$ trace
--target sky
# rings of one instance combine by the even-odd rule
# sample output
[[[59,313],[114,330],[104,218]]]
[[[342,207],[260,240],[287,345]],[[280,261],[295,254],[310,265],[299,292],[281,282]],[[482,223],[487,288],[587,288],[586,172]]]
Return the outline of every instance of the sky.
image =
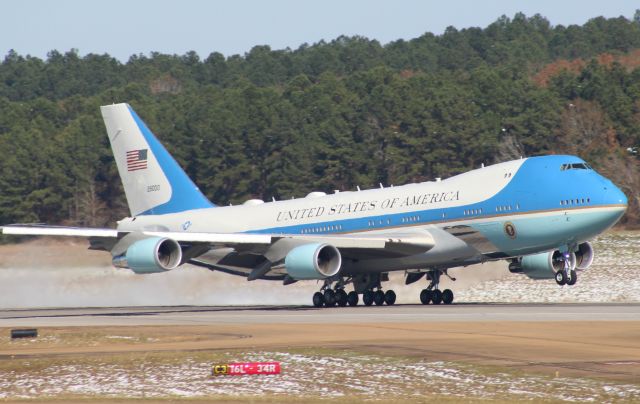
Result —
[[[329,41],[341,35],[360,35],[386,43],[399,39],[411,39],[428,32],[441,34],[448,25],[458,28],[485,27],[502,15],[510,17],[520,11],[529,16],[540,13],[554,25],[582,24],[596,16],[633,18],[635,10],[640,8],[640,2],[628,0],[396,0],[391,1],[369,0],[229,0],[225,1],[187,0],[0,0],[0,59],[12,48],[22,55],[45,58],[48,52],[54,49],[64,53],[74,48],[83,56],[89,53],[109,54],[125,62],[134,54],[157,52],[181,55],[193,49],[204,59],[212,52],[219,52],[226,56],[237,54],[243,55],[256,45],[269,45],[273,49],[296,48],[305,43],[311,44],[323,40]]]

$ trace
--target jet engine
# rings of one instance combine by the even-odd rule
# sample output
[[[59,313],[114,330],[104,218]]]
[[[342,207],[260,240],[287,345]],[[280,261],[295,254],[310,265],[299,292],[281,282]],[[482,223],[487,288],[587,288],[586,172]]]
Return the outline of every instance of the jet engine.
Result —
[[[524,256],[513,262],[508,266],[511,273],[522,273],[532,279],[552,279],[557,271],[564,268],[564,263],[562,253],[556,249],[554,251]],[[575,268],[576,262],[576,255],[571,252],[571,269]]]
[[[554,251],[524,256],[511,262],[509,266],[509,271],[513,273],[522,273],[533,279],[552,279],[557,271],[564,268],[564,263],[561,251],[555,250]],[[571,269],[580,270],[585,270],[589,268],[593,262],[595,254],[592,246],[589,242],[585,242],[578,245],[576,252],[571,254]]]
[[[289,252],[285,258],[285,267],[289,276],[296,280],[301,280],[324,279],[336,275],[339,271],[341,267],[341,254],[337,248],[328,244],[312,243],[296,247]]]
[[[130,246],[124,254],[113,258],[113,265],[122,268],[128,268],[139,274],[155,273],[167,271],[175,268],[180,265],[182,258],[182,251],[179,243],[174,240],[167,238],[153,237],[137,241]]]
[[[578,249],[575,254],[576,256],[576,270],[584,270],[589,268],[593,262],[595,253],[590,243],[588,242],[584,242],[578,246]]]

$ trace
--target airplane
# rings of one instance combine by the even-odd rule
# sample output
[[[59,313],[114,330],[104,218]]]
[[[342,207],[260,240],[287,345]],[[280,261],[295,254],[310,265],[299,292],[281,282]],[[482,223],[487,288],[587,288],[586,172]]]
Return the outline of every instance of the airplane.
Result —
[[[554,279],[560,285],[574,285],[579,272],[591,267],[595,253],[589,240],[613,226],[627,209],[627,198],[611,181],[599,174],[580,158],[567,155],[553,155],[525,158],[482,167],[445,179],[365,190],[327,193],[312,192],[302,198],[267,202],[253,198],[237,206],[217,206],[208,200],[129,105],[123,103],[100,107],[131,215],[117,222],[117,228],[86,228],[21,224],[2,226],[2,234],[14,235],[87,237],[92,250],[110,251],[114,267],[129,269],[138,274],[158,273],[178,269],[188,264],[247,278],[280,281],[285,285],[299,281],[316,280],[323,284],[311,299],[314,307],[357,306],[361,295],[364,305],[394,305],[396,292],[382,287],[390,271],[405,271],[405,284],[411,284],[425,277],[428,284],[419,295],[422,304],[451,304],[455,298],[451,289],[439,290],[440,278],[451,268],[498,260],[508,260],[510,271],[535,279]]]

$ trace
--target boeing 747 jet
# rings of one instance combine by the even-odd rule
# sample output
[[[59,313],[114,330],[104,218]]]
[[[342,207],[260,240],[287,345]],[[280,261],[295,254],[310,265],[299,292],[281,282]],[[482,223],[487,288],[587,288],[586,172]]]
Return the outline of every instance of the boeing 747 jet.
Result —
[[[365,305],[393,305],[396,299],[395,291],[382,288],[390,271],[404,271],[407,285],[426,277],[426,286],[419,295],[423,304],[451,304],[455,298],[451,289],[439,290],[439,279],[451,268],[498,260],[508,260],[510,271],[535,279],[554,279],[560,285],[574,285],[579,272],[589,269],[595,254],[589,240],[613,226],[627,209],[627,198],[612,182],[599,174],[580,158],[567,155],[554,155],[519,159],[476,169],[447,179],[391,187],[334,193],[312,192],[303,198],[269,202],[252,199],[239,206],[217,206],[207,199],[127,103],[100,107],[131,215],[119,221],[116,229],[63,227],[40,225],[8,225],[2,227],[2,234],[16,235],[88,237],[91,249],[110,251],[114,267],[127,268],[140,275],[177,270],[188,264],[243,277],[250,281],[259,279],[279,281],[286,285],[299,281],[320,280],[322,286],[311,298],[315,307],[357,305],[361,299]]]

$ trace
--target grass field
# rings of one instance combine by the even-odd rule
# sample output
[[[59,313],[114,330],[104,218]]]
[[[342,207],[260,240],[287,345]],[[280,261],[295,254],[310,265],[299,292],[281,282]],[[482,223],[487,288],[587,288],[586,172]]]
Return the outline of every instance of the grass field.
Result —
[[[327,400],[332,401],[431,401],[446,402],[495,400],[506,402],[529,400],[537,402],[612,402],[640,400],[640,384],[571,377],[561,374],[528,374],[512,367],[481,365],[398,355],[379,354],[351,349],[292,348],[288,349],[241,351],[237,350],[175,351],[136,351],[128,353],[97,352],[90,354],[34,354],[0,359],[0,400],[68,401],[139,400],[144,402],[182,400],[196,401],[207,400],[274,402]],[[41,338],[32,340],[0,341],[0,347],[17,344],[46,352],[70,345],[88,345],[108,349],[112,344],[131,345],[176,341],[176,337],[171,335],[146,336],[143,329],[111,327],[105,330],[43,329]],[[240,361],[280,361],[283,367],[281,375],[263,376],[211,376],[211,366],[216,363],[226,363]],[[195,334],[193,341],[203,336]]]

